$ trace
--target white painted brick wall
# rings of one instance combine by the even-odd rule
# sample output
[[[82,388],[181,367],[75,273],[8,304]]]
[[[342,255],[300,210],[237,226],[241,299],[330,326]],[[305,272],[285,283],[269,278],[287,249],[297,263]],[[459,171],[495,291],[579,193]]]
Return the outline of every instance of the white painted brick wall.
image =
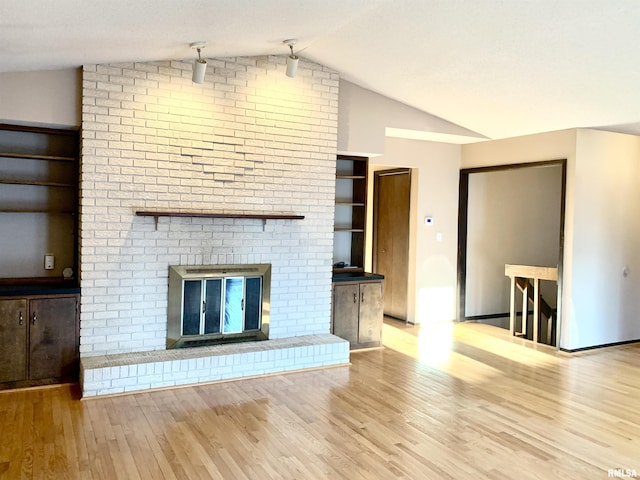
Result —
[[[85,66],[83,76],[83,105],[80,219],[81,318],[80,347],[82,357],[164,349],[166,332],[168,269],[171,264],[272,263],[272,278],[270,339],[328,333],[330,320],[334,182],[337,138],[338,74],[322,66],[302,60],[296,80],[284,76],[284,57],[209,59],[205,85],[191,84],[191,62],[175,61]],[[153,219],[133,216],[138,209],[295,213],[307,217],[303,220],[269,220],[264,227],[261,220],[181,218],[161,218],[156,229]]]

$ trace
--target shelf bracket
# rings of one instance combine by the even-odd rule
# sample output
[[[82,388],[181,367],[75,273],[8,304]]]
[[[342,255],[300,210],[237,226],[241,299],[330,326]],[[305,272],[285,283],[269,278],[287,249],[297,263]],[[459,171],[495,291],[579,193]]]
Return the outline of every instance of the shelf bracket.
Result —
[[[155,232],[156,230],[157,232],[158,228],[159,217],[157,216],[152,217],[154,218]]]

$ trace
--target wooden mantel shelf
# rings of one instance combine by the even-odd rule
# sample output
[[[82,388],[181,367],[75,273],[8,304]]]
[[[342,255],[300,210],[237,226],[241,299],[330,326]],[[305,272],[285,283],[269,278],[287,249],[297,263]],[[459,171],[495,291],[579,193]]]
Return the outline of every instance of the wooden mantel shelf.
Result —
[[[151,211],[139,210],[135,212],[135,216],[154,217],[157,229],[158,217],[188,217],[211,218],[255,219],[263,220],[263,227],[267,220],[275,219],[278,220],[301,220],[306,217],[302,215],[267,213],[228,213],[214,212],[192,211]]]

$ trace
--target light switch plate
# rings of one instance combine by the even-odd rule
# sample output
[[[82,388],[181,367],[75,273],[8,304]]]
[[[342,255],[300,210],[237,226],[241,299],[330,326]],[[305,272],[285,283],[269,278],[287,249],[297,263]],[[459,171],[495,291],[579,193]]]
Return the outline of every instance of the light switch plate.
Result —
[[[46,254],[44,258],[44,266],[45,270],[53,270],[54,268],[54,255],[52,254]]]

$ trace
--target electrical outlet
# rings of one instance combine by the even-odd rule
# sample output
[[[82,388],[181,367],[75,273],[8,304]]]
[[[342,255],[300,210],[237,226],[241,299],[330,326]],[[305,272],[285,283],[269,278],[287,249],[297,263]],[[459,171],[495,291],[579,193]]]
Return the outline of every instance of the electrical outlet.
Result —
[[[52,254],[46,254],[44,258],[44,266],[45,270],[53,270],[54,268],[54,255]]]

